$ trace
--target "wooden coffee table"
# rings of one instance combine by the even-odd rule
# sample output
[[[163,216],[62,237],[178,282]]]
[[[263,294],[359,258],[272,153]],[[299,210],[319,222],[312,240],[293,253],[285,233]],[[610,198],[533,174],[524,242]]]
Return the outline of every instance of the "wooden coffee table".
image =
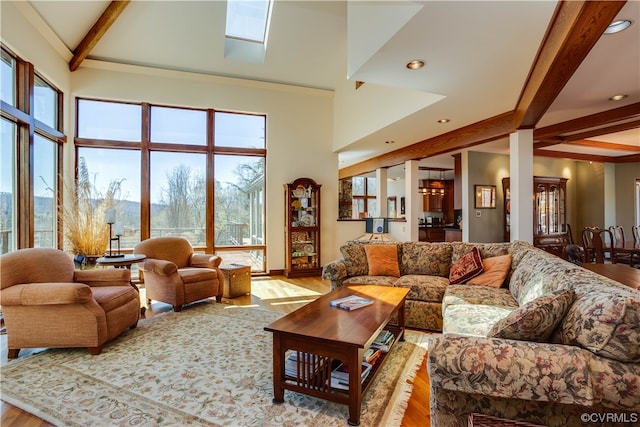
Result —
[[[404,339],[404,306],[409,289],[370,285],[344,286],[329,293],[268,325],[264,329],[273,333],[273,362],[274,402],[283,403],[285,389],[348,405],[349,409],[348,424],[359,425],[362,398],[386,359],[386,353],[378,361],[363,383],[360,378],[360,367],[365,351],[384,328],[392,331],[396,337],[396,341]],[[348,311],[329,306],[329,301],[350,295],[358,295],[375,300],[373,304],[353,311]],[[331,370],[339,361],[350,367],[357,366],[359,369],[349,369],[349,387],[346,391],[330,387]],[[303,353],[307,354],[309,363],[298,365],[296,377],[285,374],[286,353],[291,350],[298,352],[298,360],[303,360]],[[397,313],[398,326],[387,325],[394,313]]]

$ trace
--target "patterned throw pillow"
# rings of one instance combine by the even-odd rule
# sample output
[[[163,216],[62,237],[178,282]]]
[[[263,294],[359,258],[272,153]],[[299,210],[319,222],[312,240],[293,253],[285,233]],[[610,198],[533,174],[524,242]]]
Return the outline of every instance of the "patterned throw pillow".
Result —
[[[464,283],[470,279],[482,273],[483,269],[482,261],[479,250],[475,246],[472,250],[460,258],[456,263],[452,265],[449,276],[450,284],[457,284]]]
[[[554,331],[563,319],[574,301],[575,295],[573,289],[561,289],[540,297],[520,307],[512,312],[506,317],[497,322],[488,333],[488,337],[540,342],[547,342]]]
[[[469,280],[467,283],[471,285],[482,285],[496,288],[500,288],[504,282],[511,268],[512,254],[508,254],[506,255],[486,258],[482,260],[483,268],[483,272],[477,276]]]
[[[398,260],[398,247],[394,243],[389,245],[364,245],[368,264],[368,276],[387,276],[400,277],[400,272]]]
[[[366,255],[364,248],[364,245],[355,243],[348,243],[340,248],[341,253],[346,263],[348,276],[352,277],[356,276],[367,275],[368,271],[368,267]]]

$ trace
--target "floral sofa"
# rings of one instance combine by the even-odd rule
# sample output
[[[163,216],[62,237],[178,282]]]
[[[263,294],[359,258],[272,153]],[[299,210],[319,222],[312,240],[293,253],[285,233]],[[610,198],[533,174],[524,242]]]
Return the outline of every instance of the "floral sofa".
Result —
[[[322,276],[332,282],[332,287],[353,283],[373,283],[410,287],[406,317],[408,326],[443,331],[430,339],[427,365],[431,388],[431,426],[466,426],[469,414],[478,413],[548,426],[612,425],[638,425],[640,421],[640,292],[574,265],[523,242],[489,244],[408,242],[398,245],[400,277],[370,277],[362,266],[353,266],[359,252],[351,242],[341,248],[344,259],[326,265]],[[463,284],[450,285],[441,265],[447,262],[451,269],[475,247],[483,259],[511,254],[511,266],[502,286],[494,287]],[[434,308],[440,295],[439,312]]]
[[[374,284],[410,288],[405,307],[405,319],[407,327],[438,331],[443,331],[442,302],[450,283],[449,278],[451,266],[474,247],[478,248],[483,258],[507,254],[512,244],[507,243],[481,243],[473,245],[459,242],[445,243],[405,242],[400,244],[351,241],[339,248],[343,258],[330,262],[323,267],[323,279],[330,281],[332,290],[343,285]],[[370,275],[365,246],[373,245],[393,245],[398,247],[399,277],[384,275]]]

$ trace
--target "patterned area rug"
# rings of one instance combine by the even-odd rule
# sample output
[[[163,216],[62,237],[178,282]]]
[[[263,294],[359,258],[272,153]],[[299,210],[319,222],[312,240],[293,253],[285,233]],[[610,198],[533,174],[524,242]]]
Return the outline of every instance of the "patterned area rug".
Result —
[[[53,349],[10,362],[1,368],[1,399],[58,426],[345,426],[349,414],[346,406],[287,391],[284,404],[272,404],[272,336],[262,328],[281,315],[267,311],[212,303],[206,303],[185,309],[180,313],[168,313],[139,321],[138,328],[127,332],[107,345],[100,356],[90,356],[85,349]],[[427,334],[407,330],[406,341],[397,343],[380,373],[364,398],[361,419],[361,426],[400,425],[411,391],[411,380],[419,368],[426,352]]]

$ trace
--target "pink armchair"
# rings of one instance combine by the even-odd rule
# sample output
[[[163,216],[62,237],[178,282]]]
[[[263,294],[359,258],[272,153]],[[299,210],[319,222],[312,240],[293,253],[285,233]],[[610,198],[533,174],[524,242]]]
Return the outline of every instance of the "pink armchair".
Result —
[[[213,297],[220,303],[223,294],[224,276],[219,269],[221,258],[215,255],[194,253],[193,249],[188,240],[180,237],[157,237],[140,242],[134,249],[134,253],[146,255],[146,259],[140,268],[143,273],[148,305],[153,300],[171,304],[176,312],[181,311],[183,305],[208,298]]]
[[[91,354],[99,354],[104,344],[129,328],[135,328],[139,319],[140,301],[137,290],[131,286],[129,269],[113,269],[76,271],[73,260],[63,251],[49,248],[31,248],[14,251],[0,256],[0,302],[6,326],[9,358],[16,358],[22,348],[49,347],[53,348],[86,347]]]

